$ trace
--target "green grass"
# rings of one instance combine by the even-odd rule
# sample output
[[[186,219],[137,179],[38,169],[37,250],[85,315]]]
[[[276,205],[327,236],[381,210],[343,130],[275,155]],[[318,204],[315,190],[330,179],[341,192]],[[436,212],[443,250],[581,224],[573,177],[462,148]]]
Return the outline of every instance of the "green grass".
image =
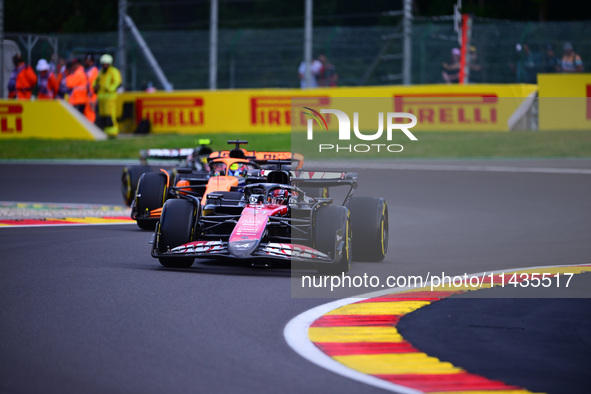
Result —
[[[411,158],[515,158],[558,157],[591,157],[591,131],[558,131],[554,132],[513,132],[509,133],[477,132],[416,132],[418,141],[409,141],[402,136],[391,142],[404,145],[404,152],[380,155],[380,157]],[[246,133],[239,135],[232,133],[198,135],[159,134],[139,137],[123,137],[115,140],[99,141],[48,140],[34,139],[25,140],[13,139],[0,139],[0,159],[136,159],[140,149],[153,148],[174,148],[195,146],[198,138],[211,138],[213,149],[225,149],[230,146],[225,142],[230,139],[245,139],[250,141],[246,148],[260,150],[291,150],[291,135],[287,133],[274,134],[264,133]],[[322,141],[322,134],[313,144],[305,143],[306,148],[311,147],[310,152],[302,151],[307,157],[319,157],[314,148]],[[363,155],[355,154],[354,158],[363,158]]]
[[[375,148],[369,153],[356,153],[350,154],[343,150],[338,153],[334,153],[334,149],[319,153],[319,143],[336,144],[331,140],[334,136],[318,133],[314,135],[314,145],[305,140],[305,135],[300,134],[293,150],[303,153],[306,158],[394,158],[398,159],[409,158],[526,158],[591,157],[591,131],[557,131],[554,132],[415,132],[418,141],[411,141],[402,135],[395,135],[392,144],[400,144],[405,148],[399,153],[388,153],[381,147],[381,153],[375,153]],[[364,141],[348,142],[340,141],[339,146],[347,146],[360,143],[371,144],[373,141]]]
[[[424,138],[422,133],[417,131],[416,135],[419,141],[412,143],[404,143],[405,150],[403,154],[415,157],[458,157],[467,158],[471,157],[486,158],[524,158],[547,157],[591,157],[591,131],[555,131],[553,132],[519,132],[497,133],[492,132],[484,133],[479,132],[433,133],[425,133]]]
[[[140,149],[157,148],[182,148],[193,147],[197,145],[197,140],[201,138],[209,138],[213,149],[218,150],[231,148],[227,141],[233,139],[241,139],[250,142],[244,147],[258,151],[269,150],[290,150],[290,133],[276,134],[246,134],[239,135],[228,133],[208,135],[155,134],[146,136],[130,137],[124,136],[115,140],[97,141],[55,140],[31,139],[26,140],[10,139],[0,139],[0,159],[133,159],[138,158]]]
[[[405,148],[402,155],[410,157],[426,157],[495,158],[524,158],[547,157],[591,157],[591,132],[581,131],[556,131],[552,132],[456,132],[415,133],[419,141],[414,142],[410,141],[402,143]]]

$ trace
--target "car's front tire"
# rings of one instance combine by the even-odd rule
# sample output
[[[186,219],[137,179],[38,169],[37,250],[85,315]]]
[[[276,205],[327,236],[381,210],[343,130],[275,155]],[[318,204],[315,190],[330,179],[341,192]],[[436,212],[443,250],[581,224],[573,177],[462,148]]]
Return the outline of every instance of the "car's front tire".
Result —
[[[198,209],[192,202],[182,199],[173,199],[167,201],[164,205],[160,221],[157,230],[158,235],[157,242],[157,248],[160,253],[164,253],[173,248],[191,242],[195,236],[195,224],[198,219]],[[191,257],[160,257],[159,261],[164,267],[179,268],[190,268],[195,259]]]
[[[378,262],[383,260],[387,252],[388,248],[389,225],[388,220],[388,210],[386,201],[382,198],[374,197],[352,197],[347,205],[350,211],[352,232],[352,248],[353,260],[360,261]]]
[[[323,263],[316,263],[316,269],[320,274],[335,275],[348,272],[350,268],[351,254],[351,229],[348,208],[341,206],[327,205],[319,209],[316,215],[314,230],[315,248],[319,251],[331,255],[335,260],[333,264]]]

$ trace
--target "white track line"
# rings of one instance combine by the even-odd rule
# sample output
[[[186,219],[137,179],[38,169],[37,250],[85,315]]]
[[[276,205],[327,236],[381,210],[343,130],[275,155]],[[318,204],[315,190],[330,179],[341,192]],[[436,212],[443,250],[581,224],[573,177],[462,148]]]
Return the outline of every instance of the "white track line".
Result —
[[[67,223],[47,224],[43,224],[21,225],[17,224],[13,225],[5,224],[0,224],[0,229],[5,228],[16,228],[47,227],[60,227],[83,226],[89,226],[112,225],[122,225],[135,224],[135,221],[130,221],[128,222],[101,223]]]
[[[437,164],[406,163],[400,162],[406,159],[396,161],[381,160],[369,161],[360,160],[342,161],[307,161],[306,165],[311,168],[335,169],[340,170],[347,168],[358,169],[399,170],[440,171],[461,171],[484,172],[527,173],[591,175],[591,169],[579,168],[530,167],[490,165]],[[116,159],[53,159],[55,160],[41,159],[37,160],[31,159],[16,160],[12,159],[0,159],[0,164],[27,164],[50,165],[135,165],[139,164],[138,160]],[[154,166],[162,165],[163,166],[170,165],[170,162],[160,162],[154,161],[149,163]]]
[[[340,170],[345,168],[358,169],[397,170],[443,171],[493,172],[517,173],[566,174],[591,175],[591,169],[565,168],[535,167],[498,166],[492,165],[465,165],[443,164],[428,164],[374,161],[376,162],[363,161],[337,162],[326,161],[324,162],[315,162],[307,163],[312,167],[316,167],[326,169],[336,169]]]
[[[360,301],[365,298],[346,298],[318,306],[300,314],[288,322],[284,329],[284,337],[289,346],[298,354],[309,361],[321,367],[338,374],[363,383],[390,391],[403,394],[419,394],[423,392],[402,386],[365,374],[353,369],[349,368],[335,360],[317,348],[310,340],[308,336],[308,329],[313,322],[326,313],[342,306]],[[401,289],[388,292],[391,293],[402,291]]]
[[[0,164],[34,165],[115,165],[119,166],[128,165],[139,165],[140,163],[138,159],[70,159],[0,159]]]
[[[33,209],[68,209],[72,210],[93,209],[98,209],[109,208],[105,210],[117,211],[116,210],[124,211],[130,207],[128,207],[123,205],[107,204],[79,203],[48,202],[41,202],[19,201],[0,201],[0,208],[8,209],[13,207],[8,205],[23,205],[30,206],[37,205],[42,207]],[[21,208],[15,207],[16,210]],[[27,210],[27,207],[22,208]]]
[[[364,294],[358,297],[341,299],[317,306],[298,315],[288,322],[284,329],[284,337],[289,346],[298,354],[309,361],[323,368],[351,379],[400,394],[419,394],[424,392],[399,385],[365,374],[341,364],[317,348],[309,338],[308,331],[311,324],[325,314],[340,307],[367,299],[401,292],[412,289],[411,287],[405,287],[381,290]],[[491,274],[495,275],[510,272],[537,269],[566,267],[585,266],[590,264],[585,264],[530,267],[489,271],[467,275],[481,277],[485,274]],[[430,286],[430,282],[424,286]]]

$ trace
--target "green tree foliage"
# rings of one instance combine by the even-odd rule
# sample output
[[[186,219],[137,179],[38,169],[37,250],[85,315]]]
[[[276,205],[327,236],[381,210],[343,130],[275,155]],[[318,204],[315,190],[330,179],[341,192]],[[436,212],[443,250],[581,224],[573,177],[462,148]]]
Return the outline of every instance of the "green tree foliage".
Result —
[[[88,1],[84,0],[10,0],[4,2],[4,31],[12,33],[36,33],[40,34],[97,32],[112,31],[117,29],[117,0]]]
[[[118,0],[89,1],[83,0],[5,0],[5,32],[26,32],[43,34],[97,32],[117,30]],[[224,28],[280,28],[299,27],[303,26],[304,0],[219,0],[219,27]],[[517,20],[591,20],[591,1],[578,1],[568,5],[557,0],[463,0],[463,11],[483,17]],[[208,29],[210,0],[130,0],[128,12],[142,30]],[[387,25],[393,23],[393,19],[383,15],[385,11],[401,10],[402,0],[375,0],[369,1],[347,0],[315,0],[314,5],[314,26],[364,26]],[[456,0],[413,0],[413,14],[418,17],[429,16],[451,15]]]

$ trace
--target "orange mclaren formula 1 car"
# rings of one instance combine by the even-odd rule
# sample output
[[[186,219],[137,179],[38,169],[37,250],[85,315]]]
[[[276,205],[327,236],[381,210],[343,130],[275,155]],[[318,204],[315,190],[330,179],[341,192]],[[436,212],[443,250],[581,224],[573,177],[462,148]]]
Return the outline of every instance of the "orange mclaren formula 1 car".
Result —
[[[289,163],[290,167],[299,168],[303,165],[303,159],[301,155],[288,152],[262,152],[250,151],[240,148],[240,145],[247,144],[247,141],[234,140],[227,143],[236,145],[234,149],[227,151],[217,151],[210,153],[206,160],[207,166],[207,171],[188,167],[178,167],[171,171],[162,169],[158,172],[152,172],[144,173],[139,179],[134,199],[131,204],[131,216],[137,223],[140,228],[153,230],[160,217],[164,202],[169,199],[188,194],[200,199],[201,205],[207,205],[207,197],[210,193],[218,191],[234,193],[234,198],[241,198],[250,171],[259,170],[273,166],[275,161],[281,161]]]
[[[168,168],[173,174],[176,168],[182,168],[186,171],[207,173],[209,170],[207,159],[213,150],[208,145],[212,142],[208,139],[198,139],[199,146],[192,148],[164,149],[146,149],[140,151],[139,165],[128,165],[123,168],[121,179],[121,190],[124,201],[127,206],[130,206],[134,200],[138,182],[140,178],[144,173],[153,172],[159,172],[159,166],[154,166],[155,162]]]

